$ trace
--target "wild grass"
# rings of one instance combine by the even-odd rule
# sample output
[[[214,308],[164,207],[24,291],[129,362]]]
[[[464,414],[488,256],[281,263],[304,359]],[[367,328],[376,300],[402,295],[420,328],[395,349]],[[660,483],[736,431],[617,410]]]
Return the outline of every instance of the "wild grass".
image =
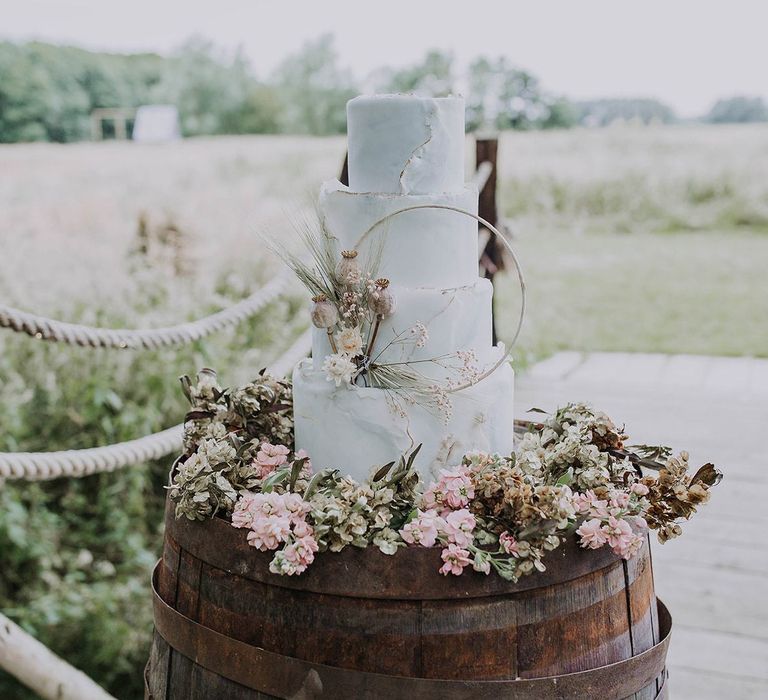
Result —
[[[768,260],[768,127],[733,127],[661,127],[504,134],[500,151],[501,202],[526,271],[531,298],[529,316],[516,356],[522,363],[561,349],[646,351],[768,355],[766,267]],[[0,146],[0,296],[6,303],[63,319],[119,327],[151,327],[199,317],[245,296],[277,271],[278,261],[265,250],[262,235],[293,237],[290,220],[309,208],[320,181],[337,175],[343,158],[343,138],[245,137],[189,140],[155,147],[120,143]],[[0,608],[120,697],[139,697],[151,623],[147,576],[159,549],[165,461],[114,474],[40,485],[6,483],[0,493]],[[261,368],[307,323],[303,298],[279,301],[251,322],[184,349],[144,353],[67,348],[0,331],[0,450],[45,450],[82,447],[135,437],[179,422],[184,408],[176,378],[206,364],[217,368],[226,384],[241,383]],[[515,302],[512,279],[501,279],[498,288],[501,332],[509,331]],[[27,697],[19,686],[0,674],[1,697]]]

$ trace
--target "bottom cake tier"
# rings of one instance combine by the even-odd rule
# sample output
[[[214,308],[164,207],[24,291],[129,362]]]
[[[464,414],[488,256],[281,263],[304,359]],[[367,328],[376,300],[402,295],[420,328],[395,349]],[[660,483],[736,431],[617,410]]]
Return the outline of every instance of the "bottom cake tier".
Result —
[[[358,480],[367,479],[373,467],[388,463],[421,444],[415,465],[426,482],[431,481],[440,469],[459,463],[463,454],[475,450],[511,455],[513,448],[513,410],[514,370],[506,363],[478,384],[452,394],[452,415],[447,422],[441,414],[419,405],[402,406],[406,410],[395,410],[386,391],[375,388],[336,386],[320,371],[314,370],[311,359],[299,363],[293,372],[293,389],[296,447],[307,451],[316,469],[336,468]]]

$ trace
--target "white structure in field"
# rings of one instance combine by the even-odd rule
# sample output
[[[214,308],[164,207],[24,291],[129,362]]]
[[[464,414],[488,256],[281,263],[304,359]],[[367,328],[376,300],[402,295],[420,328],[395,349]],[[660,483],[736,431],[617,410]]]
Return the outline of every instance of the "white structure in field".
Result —
[[[137,142],[162,142],[176,140],[181,137],[178,110],[174,105],[146,105],[137,108],[133,130],[132,139]]]
[[[339,250],[357,248],[364,260],[375,236],[384,236],[379,275],[389,278],[398,309],[382,323],[378,337],[383,351],[381,361],[397,361],[398,344],[388,345],[395,336],[420,321],[427,326],[430,341],[409,353],[409,360],[422,360],[418,370],[439,380],[440,368],[425,360],[461,351],[474,350],[481,367],[492,367],[505,353],[503,346],[492,346],[492,285],[478,276],[478,236],[476,220],[453,211],[424,209],[396,215],[358,247],[359,238],[368,227],[388,213],[417,204],[448,205],[477,214],[478,188],[464,183],[464,101],[459,98],[425,98],[397,95],[357,97],[347,104],[349,187],[333,180],[322,185],[318,207],[330,232],[339,240]],[[296,446],[307,451],[316,468],[334,467],[361,480],[367,477],[372,466],[388,463],[418,444],[423,444],[415,464],[427,481],[442,467],[457,464],[463,454],[474,449],[510,455],[513,448],[513,369],[506,363],[476,385],[452,394],[453,411],[448,421],[423,406],[410,404],[395,411],[387,391],[376,388],[341,385],[327,381],[321,365],[330,351],[325,329],[314,329],[313,359],[300,362],[293,373]]]

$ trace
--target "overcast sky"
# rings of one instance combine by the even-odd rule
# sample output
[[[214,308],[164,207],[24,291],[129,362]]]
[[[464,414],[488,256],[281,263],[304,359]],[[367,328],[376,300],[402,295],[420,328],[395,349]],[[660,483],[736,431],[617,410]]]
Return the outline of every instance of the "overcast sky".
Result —
[[[350,66],[359,78],[381,65],[398,66],[413,62],[433,47],[453,51],[460,71],[476,54],[503,55],[537,75],[547,90],[577,98],[612,96],[655,96],[669,103],[683,116],[694,116],[707,110],[716,98],[741,93],[768,96],[768,0],[545,0],[522,2],[515,0],[312,0],[83,0],[0,0],[0,37],[19,40],[33,38],[112,51],[151,50],[166,54],[190,35],[199,34],[230,50],[242,45],[262,78],[286,55],[321,33],[334,32],[341,65]]]

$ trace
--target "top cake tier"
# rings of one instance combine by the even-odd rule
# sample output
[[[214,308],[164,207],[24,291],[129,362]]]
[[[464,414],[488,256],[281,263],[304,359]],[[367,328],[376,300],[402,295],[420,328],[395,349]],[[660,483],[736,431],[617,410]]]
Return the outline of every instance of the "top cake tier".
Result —
[[[428,98],[405,95],[377,95],[353,98],[347,105],[348,157],[349,186],[351,191],[405,194],[427,194],[460,191],[464,183],[464,99],[455,97]]]

